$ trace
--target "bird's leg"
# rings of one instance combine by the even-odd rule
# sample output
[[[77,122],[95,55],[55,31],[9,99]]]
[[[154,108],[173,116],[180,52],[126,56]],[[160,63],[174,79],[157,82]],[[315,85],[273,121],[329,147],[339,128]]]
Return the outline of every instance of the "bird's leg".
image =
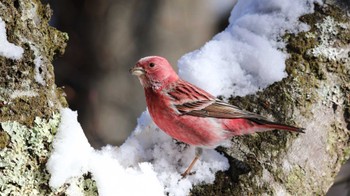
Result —
[[[195,150],[195,157],[190,164],[186,170],[183,174],[181,174],[183,178],[187,176],[190,172],[192,168],[196,162],[200,157],[203,151],[202,148],[196,147]]]

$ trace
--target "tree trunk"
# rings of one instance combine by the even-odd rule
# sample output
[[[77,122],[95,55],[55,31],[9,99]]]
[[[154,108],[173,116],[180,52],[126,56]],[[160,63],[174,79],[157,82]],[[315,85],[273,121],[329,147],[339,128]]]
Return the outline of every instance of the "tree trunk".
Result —
[[[45,195],[53,194],[48,185],[49,175],[46,170],[45,167],[51,149],[51,145],[55,131],[59,123],[59,108],[66,105],[65,99],[62,92],[55,84],[52,62],[55,55],[59,54],[63,54],[68,36],[64,33],[58,31],[54,28],[49,26],[48,22],[52,13],[50,8],[41,4],[40,0],[0,0],[0,16],[6,28],[7,41],[24,49],[21,57],[15,58],[9,58],[4,55],[0,55],[0,114],[1,125],[0,130],[0,191],[1,195]],[[6,44],[2,42],[0,48]]]
[[[192,190],[192,195],[243,195],[294,195],[325,195],[332,184],[337,173],[349,157],[350,149],[350,65],[349,57],[350,53],[349,45],[350,41],[350,20],[345,11],[341,9],[331,2],[315,9],[315,13],[304,16],[300,19],[310,25],[312,30],[294,35],[288,34],[284,36],[290,57],[286,62],[288,77],[279,82],[275,83],[257,94],[244,97],[231,98],[231,102],[248,110],[256,112],[266,116],[272,114],[273,118],[280,122],[305,127],[305,134],[298,134],[280,131],[275,131],[232,138],[232,147],[225,149],[218,149],[229,156],[231,168],[226,172],[218,173],[214,184],[198,186]]]

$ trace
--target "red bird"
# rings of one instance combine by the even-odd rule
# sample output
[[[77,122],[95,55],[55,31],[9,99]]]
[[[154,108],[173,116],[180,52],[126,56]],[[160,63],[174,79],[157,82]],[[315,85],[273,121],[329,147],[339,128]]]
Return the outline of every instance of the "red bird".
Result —
[[[214,148],[219,145],[224,141],[234,136],[254,133],[277,129],[299,132],[303,132],[301,128],[290,126],[275,122],[272,122],[257,114],[239,109],[239,107],[229,104],[218,99],[209,93],[190,83],[181,79],[176,73],[166,59],[158,56],[149,56],[139,60],[130,72],[138,77],[144,89],[148,110],[153,120],[158,127],[173,138],[180,141],[196,147],[196,156],[190,165],[182,175],[184,177],[188,174],[202,153],[202,148]]]

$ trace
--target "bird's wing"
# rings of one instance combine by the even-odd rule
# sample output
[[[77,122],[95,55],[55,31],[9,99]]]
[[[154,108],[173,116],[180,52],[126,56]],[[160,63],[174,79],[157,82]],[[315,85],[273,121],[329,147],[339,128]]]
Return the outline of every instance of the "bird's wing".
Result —
[[[177,83],[166,90],[167,95],[171,98],[171,102],[174,107],[182,114],[185,114],[194,110],[200,110],[211,104],[216,101],[215,100],[216,98],[212,95],[201,89],[185,81],[181,80],[180,79]]]
[[[202,117],[224,118],[227,119],[244,118],[253,119],[265,120],[267,119],[257,114],[251,112],[245,111],[236,106],[229,104],[217,99],[212,95],[205,91],[185,81],[181,81],[174,86],[167,93],[172,99],[173,104],[180,114],[184,115],[188,115]]]
[[[224,102],[220,100],[215,100],[215,102],[214,102],[200,110],[193,110],[186,113],[184,114],[189,115],[203,117],[210,117],[219,118],[230,119],[241,118],[252,119],[267,120],[267,119],[257,114],[243,110],[238,107]]]

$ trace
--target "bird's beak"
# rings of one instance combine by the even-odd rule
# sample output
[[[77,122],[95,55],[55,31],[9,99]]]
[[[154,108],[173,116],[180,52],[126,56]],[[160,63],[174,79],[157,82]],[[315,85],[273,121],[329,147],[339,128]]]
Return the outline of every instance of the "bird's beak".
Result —
[[[134,67],[129,70],[129,72],[133,75],[137,76],[141,76],[141,75],[145,74],[145,70],[142,68],[138,67]]]

